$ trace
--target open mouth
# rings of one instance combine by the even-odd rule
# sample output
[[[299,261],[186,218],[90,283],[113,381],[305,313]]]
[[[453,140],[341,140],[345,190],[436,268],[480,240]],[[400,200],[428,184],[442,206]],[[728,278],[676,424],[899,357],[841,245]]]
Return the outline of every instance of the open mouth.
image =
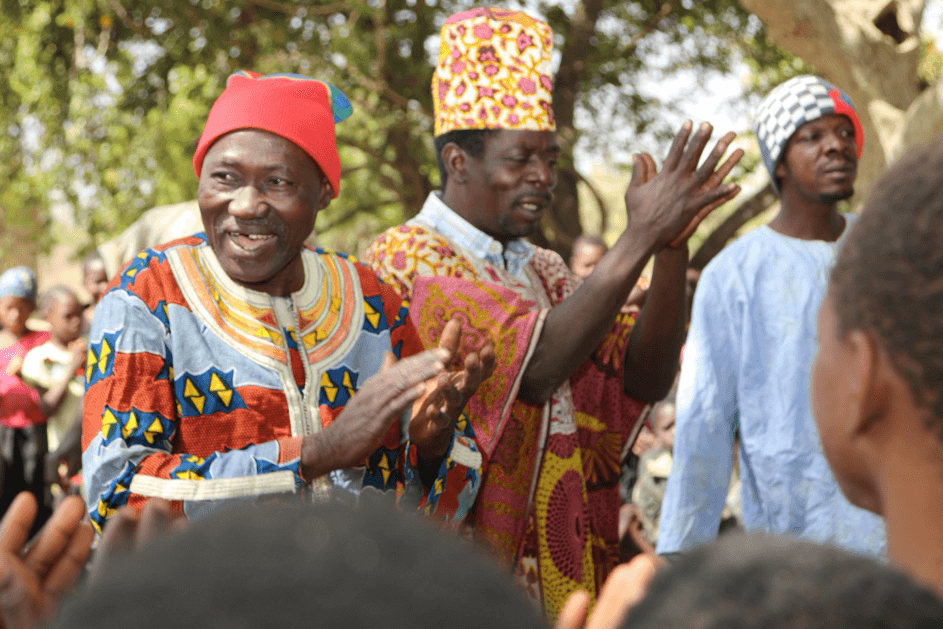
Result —
[[[227,234],[232,243],[243,250],[250,251],[263,247],[276,239],[276,235],[272,234],[256,234],[236,232],[230,232]]]

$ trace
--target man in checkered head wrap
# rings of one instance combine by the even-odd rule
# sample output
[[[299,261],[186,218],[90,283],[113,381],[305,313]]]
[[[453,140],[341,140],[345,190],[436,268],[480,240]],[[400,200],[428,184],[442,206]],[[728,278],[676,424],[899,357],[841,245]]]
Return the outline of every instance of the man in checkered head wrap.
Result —
[[[594,593],[618,560],[619,454],[630,439],[643,401],[662,399],[672,384],[684,331],[686,239],[703,214],[737,193],[738,187],[720,183],[741,153],[717,167],[734,134],[721,138],[700,169],[696,166],[711,134],[711,125],[683,126],[659,174],[650,155],[637,155],[626,200],[630,226],[581,286],[558,254],[525,242],[552,203],[560,151],[553,114],[551,66],[553,35],[549,25],[521,12],[485,7],[451,16],[442,28],[439,58],[431,87],[435,105],[435,147],[443,183],[411,222],[384,232],[372,245],[367,257],[381,278],[400,289],[426,345],[433,343],[443,314],[457,314],[483,334],[502,330],[494,345],[501,362],[492,380],[470,404],[469,420],[490,464],[468,528],[515,573],[550,617],[556,616],[568,595],[579,588]],[[633,316],[619,311],[651,256],[656,259],[650,296],[632,335]]]
[[[657,549],[661,553],[683,552],[716,536],[730,477],[735,435],[740,437],[739,456],[745,529],[794,534],[878,557],[885,546],[883,523],[876,516],[851,505],[842,495],[822,452],[810,407],[810,372],[817,345],[816,321],[839,240],[854,217],[838,212],[837,203],[851,196],[863,143],[860,123],[848,97],[841,90],[816,76],[799,76],[775,88],[762,103],[754,123],[763,158],[781,202],[779,213],[769,224],[754,230],[726,247],[704,269],[696,291],[677,395],[675,456],[662,507]]]
[[[775,190],[780,193],[779,177],[776,172],[788,142],[795,132],[805,124],[826,116],[835,115],[845,116],[852,126],[856,151],[855,160],[860,159],[864,141],[862,128],[852,102],[846,93],[823,79],[810,75],[803,75],[792,79],[775,88],[761,103],[754,124],[754,130],[759,142],[761,154]]]

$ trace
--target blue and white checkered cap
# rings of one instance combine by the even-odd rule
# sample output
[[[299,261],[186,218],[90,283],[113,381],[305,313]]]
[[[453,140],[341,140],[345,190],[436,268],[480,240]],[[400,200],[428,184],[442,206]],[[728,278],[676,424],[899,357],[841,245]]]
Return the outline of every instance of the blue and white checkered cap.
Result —
[[[779,193],[775,175],[775,169],[789,139],[799,127],[806,123],[830,114],[839,113],[850,118],[855,128],[855,137],[859,159],[863,146],[863,137],[859,120],[849,97],[842,91],[824,79],[811,75],[802,75],[789,80],[773,89],[762,102],[758,110],[753,127],[758,140],[762,156],[774,188]]]

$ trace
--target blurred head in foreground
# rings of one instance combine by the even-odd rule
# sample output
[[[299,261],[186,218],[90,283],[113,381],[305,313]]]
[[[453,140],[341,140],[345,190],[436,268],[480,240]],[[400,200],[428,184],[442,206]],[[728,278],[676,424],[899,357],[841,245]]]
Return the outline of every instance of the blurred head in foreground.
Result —
[[[644,599],[630,611],[621,629],[804,629],[923,628],[938,627],[943,619],[943,602],[905,576],[870,559],[833,547],[791,538],[762,535],[736,535],[725,537],[684,554],[654,578]]]
[[[232,510],[191,524],[184,532],[162,538],[142,550],[103,567],[101,578],[65,609],[56,626],[74,629],[124,627],[131,623],[142,629],[174,626],[355,628],[366,627],[535,628],[543,626],[537,615],[490,562],[462,542],[431,525],[378,506],[353,507],[339,502],[317,505],[280,505]]]

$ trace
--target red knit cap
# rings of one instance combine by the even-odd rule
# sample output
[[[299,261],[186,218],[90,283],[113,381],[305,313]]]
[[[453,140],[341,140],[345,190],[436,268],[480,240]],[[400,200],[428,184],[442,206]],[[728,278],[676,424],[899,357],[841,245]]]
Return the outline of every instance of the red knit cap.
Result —
[[[335,86],[309,77],[293,74],[264,75],[240,70],[229,77],[225,89],[213,105],[193,159],[195,174],[200,176],[206,152],[217,139],[234,130],[251,128],[265,130],[285,138],[300,147],[314,159],[330,182],[334,198],[338,196],[341,167],[336,145],[335,124],[347,118],[352,112],[350,101]]]

